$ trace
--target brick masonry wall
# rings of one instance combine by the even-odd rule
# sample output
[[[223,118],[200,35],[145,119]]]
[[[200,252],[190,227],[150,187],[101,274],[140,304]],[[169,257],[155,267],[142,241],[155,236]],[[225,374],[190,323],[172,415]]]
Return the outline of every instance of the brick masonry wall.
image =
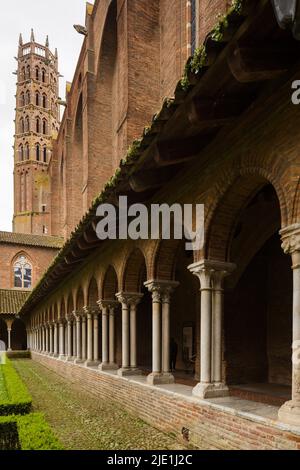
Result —
[[[79,383],[84,389],[100,399],[110,399],[113,395],[116,402],[127,410],[137,415],[146,422],[165,432],[173,434],[175,438],[182,442],[181,432],[183,427],[190,429],[190,443],[201,449],[215,450],[220,449],[227,450],[231,449],[238,450],[270,450],[281,449],[300,450],[300,434],[295,434],[278,426],[270,421],[255,421],[249,418],[238,416],[231,412],[227,412],[215,408],[209,404],[197,403],[197,399],[188,399],[167,391],[145,385],[76,365],[64,362],[38,354],[32,353],[33,359],[75,383]]]

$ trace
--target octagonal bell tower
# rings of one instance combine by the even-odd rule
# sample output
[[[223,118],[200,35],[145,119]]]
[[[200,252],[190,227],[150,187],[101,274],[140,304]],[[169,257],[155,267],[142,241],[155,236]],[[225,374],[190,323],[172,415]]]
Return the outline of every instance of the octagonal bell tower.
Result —
[[[17,79],[15,132],[14,155],[14,211],[13,228],[15,232],[22,233],[51,235],[50,230],[50,205],[51,183],[48,169],[52,154],[53,140],[56,139],[59,127],[59,109],[58,102],[59,84],[58,61],[57,50],[54,54],[50,51],[48,36],[44,45],[38,44],[35,40],[33,29],[31,33],[30,42],[24,43],[21,34],[19,41]]]

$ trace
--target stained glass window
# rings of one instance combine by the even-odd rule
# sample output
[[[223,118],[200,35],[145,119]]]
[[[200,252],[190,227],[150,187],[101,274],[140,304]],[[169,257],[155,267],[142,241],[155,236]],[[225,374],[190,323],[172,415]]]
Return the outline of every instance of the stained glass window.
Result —
[[[14,264],[14,286],[15,288],[19,288],[30,289],[32,286],[32,267],[25,256],[21,255]]]

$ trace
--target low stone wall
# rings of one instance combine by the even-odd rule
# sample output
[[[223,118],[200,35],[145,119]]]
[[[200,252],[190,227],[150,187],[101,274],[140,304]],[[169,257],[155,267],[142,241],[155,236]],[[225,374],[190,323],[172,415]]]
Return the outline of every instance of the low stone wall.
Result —
[[[300,450],[300,434],[288,431],[284,426],[263,418],[238,416],[234,410],[222,410],[214,404],[202,401],[159,388],[81,366],[59,360],[32,352],[32,358],[73,382],[80,384],[83,389],[102,399],[114,400],[127,410],[158,429],[168,433],[172,433],[177,440],[183,442],[182,432],[183,428],[189,429],[189,442],[201,449],[228,449],[245,450],[251,449],[266,450],[283,449]]]

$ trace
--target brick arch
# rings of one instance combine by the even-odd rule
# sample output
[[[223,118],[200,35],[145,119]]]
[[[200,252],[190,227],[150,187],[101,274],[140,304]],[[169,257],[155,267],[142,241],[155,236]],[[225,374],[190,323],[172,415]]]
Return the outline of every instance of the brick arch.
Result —
[[[182,240],[176,240],[172,239],[170,240],[162,240],[158,243],[156,251],[154,255],[153,274],[154,279],[161,280],[175,280],[175,273],[177,258],[178,253],[183,242]]]
[[[85,297],[84,299],[84,292],[81,286],[80,286],[77,291],[75,295],[76,302],[75,303],[75,309],[78,310],[82,309],[85,305],[84,304]]]
[[[118,291],[118,280],[116,272],[113,266],[110,265],[107,270],[104,277],[102,288],[101,296],[103,300],[115,300],[115,295]]]
[[[72,293],[70,293],[67,299],[67,304],[66,302],[67,308],[67,314],[71,314],[74,310],[74,301]]]
[[[241,214],[258,192],[266,185],[271,184],[275,191],[280,209],[281,223],[283,226],[287,219],[287,207],[285,201],[284,193],[278,182],[273,183],[264,170],[259,171],[252,169],[245,169],[239,171],[235,178],[226,185],[222,195],[217,200],[206,216],[206,231],[204,252],[201,253],[201,257],[223,261],[230,261],[230,248],[233,236]]]
[[[60,303],[60,318],[64,318],[65,317],[67,312],[66,311],[66,304],[65,299],[62,299]]]
[[[96,305],[98,300],[99,300],[99,296],[98,285],[96,280],[93,276],[89,283],[87,295],[87,304],[88,306],[92,306]]]
[[[143,281],[147,281],[147,270],[145,257],[143,253],[139,248],[135,248],[129,255],[126,260],[121,282],[122,288],[125,292],[140,292],[143,284]]]

